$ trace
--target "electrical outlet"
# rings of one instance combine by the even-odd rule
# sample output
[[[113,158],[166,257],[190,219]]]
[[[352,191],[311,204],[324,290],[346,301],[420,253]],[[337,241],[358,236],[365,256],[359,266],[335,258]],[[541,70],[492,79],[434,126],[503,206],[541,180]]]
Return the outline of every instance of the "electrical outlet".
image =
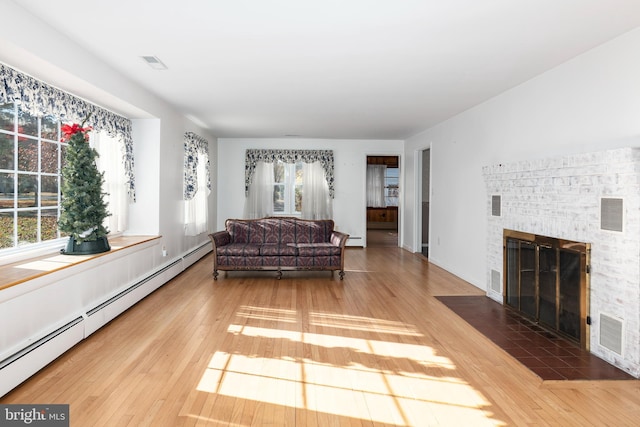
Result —
[[[167,251],[165,246],[163,246],[162,249],[162,256],[165,257],[167,256]]]

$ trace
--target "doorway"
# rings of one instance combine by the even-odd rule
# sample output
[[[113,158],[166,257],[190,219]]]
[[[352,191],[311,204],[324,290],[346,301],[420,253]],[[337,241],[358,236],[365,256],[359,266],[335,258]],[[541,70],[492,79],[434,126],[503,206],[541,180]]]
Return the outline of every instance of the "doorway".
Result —
[[[421,207],[420,222],[421,226],[420,239],[420,250],[423,256],[428,258],[429,254],[429,226],[430,204],[430,149],[421,150]]]
[[[391,246],[398,247],[398,221],[400,169],[399,156],[367,156],[367,247]]]

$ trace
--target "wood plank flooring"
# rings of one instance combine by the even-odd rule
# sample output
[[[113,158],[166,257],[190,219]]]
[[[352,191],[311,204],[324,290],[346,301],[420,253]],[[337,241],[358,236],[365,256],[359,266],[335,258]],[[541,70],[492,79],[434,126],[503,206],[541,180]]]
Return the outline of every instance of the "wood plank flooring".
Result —
[[[482,295],[479,290],[426,261],[423,257],[397,248],[347,249],[345,280],[326,272],[285,273],[281,281],[269,272],[223,274],[216,283],[212,279],[210,254],[1,399],[0,403],[70,403],[72,426],[464,426],[633,426],[640,420],[640,381],[571,381],[546,383],[439,302],[435,295]]]

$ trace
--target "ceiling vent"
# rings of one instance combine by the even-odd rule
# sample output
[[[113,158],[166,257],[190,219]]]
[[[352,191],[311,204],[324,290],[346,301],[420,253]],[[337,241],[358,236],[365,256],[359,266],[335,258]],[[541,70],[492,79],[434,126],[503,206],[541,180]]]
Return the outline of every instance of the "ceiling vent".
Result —
[[[168,68],[167,67],[160,59],[155,56],[142,56],[141,58],[152,68],[156,70],[165,70]]]

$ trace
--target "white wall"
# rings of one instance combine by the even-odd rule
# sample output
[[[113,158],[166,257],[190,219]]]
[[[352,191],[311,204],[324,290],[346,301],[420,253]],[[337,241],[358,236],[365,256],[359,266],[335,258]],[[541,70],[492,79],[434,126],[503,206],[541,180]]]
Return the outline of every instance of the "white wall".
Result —
[[[401,169],[403,164],[402,158],[403,142],[399,140],[337,140],[292,138],[270,139],[248,138],[249,139],[219,138],[218,143],[219,168],[218,173],[218,191],[220,195],[217,229],[222,231],[226,218],[242,218],[245,200],[244,183],[245,172],[244,168],[246,150],[258,148],[267,149],[303,149],[334,150],[335,179],[334,220],[338,230],[350,234],[348,246],[362,246],[366,244],[366,155],[396,155],[401,157]]]
[[[640,145],[640,54],[640,28],[600,46],[507,92],[425,131],[407,140],[405,146],[405,164],[412,165],[417,151],[431,146],[432,179],[430,260],[482,289],[486,289],[486,227],[486,191],[481,167],[510,161],[543,158],[565,154],[598,151],[605,149]],[[413,229],[416,207],[415,198],[407,198],[403,217],[406,225],[405,245],[415,251],[416,236]],[[412,195],[417,177],[411,171],[406,180],[407,194]]]

